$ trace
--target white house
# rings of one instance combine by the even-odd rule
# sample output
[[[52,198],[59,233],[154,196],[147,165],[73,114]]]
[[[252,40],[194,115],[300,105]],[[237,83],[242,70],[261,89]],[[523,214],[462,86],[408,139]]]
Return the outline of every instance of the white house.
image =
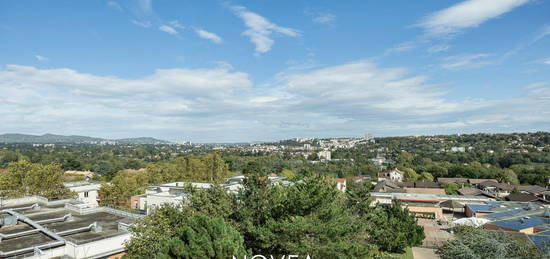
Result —
[[[100,183],[83,181],[81,182],[67,182],[63,184],[72,191],[76,192],[79,195],[76,199],[85,203],[93,205],[98,205],[99,196],[98,191],[101,187]]]
[[[403,182],[404,176],[404,172],[401,171],[397,169],[394,169],[388,172],[380,173],[378,175],[378,181],[385,181],[387,180],[395,182]]]

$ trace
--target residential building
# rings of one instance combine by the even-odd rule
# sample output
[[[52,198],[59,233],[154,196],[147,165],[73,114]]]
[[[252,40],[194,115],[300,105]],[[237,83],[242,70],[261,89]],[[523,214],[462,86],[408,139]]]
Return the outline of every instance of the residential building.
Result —
[[[320,160],[329,160],[330,162],[331,158],[331,151],[326,150],[318,152],[318,156]]]
[[[532,243],[543,252],[547,252],[550,245],[550,212],[549,208],[530,202],[494,202],[484,209],[485,216],[478,213],[474,214],[482,219],[489,221],[483,227],[490,230],[503,231],[512,238],[525,240]]]
[[[451,152],[465,152],[465,147],[451,147]]]
[[[337,189],[343,192],[345,192],[347,187],[347,183],[345,178],[334,178],[333,181],[336,182],[337,186],[336,184]]]
[[[481,203],[489,201],[494,201],[494,199],[485,197],[473,196],[447,195],[425,194],[401,193],[392,193],[372,192],[371,195],[372,203],[375,204],[379,203],[382,204],[391,204],[395,200],[399,201],[406,204],[431,206],[439,204],[441,202],[449,200],[454,200],[463,203]]]
[[[479,189],[483,191],[491,194],[499,198],[502,198],[508,196],[514,189],[514,187],[508,184],[495,182],[490,180],[488,180],[477,184],[477,185]]]
[[[371,195],[372,205],[379,204],[390,204],[394,201],[399,201],[402,205],[402,207],[406,208],[411,212],[426,216],[431,215],[432,218],[437,219],[443,219],[443,209],[438,205],[442,202],[450,200],[456,201],[462,203],[482,203],[486,201],[491,201],[494,199],[476,196],[463,196],[453,195],[435,194],[413,193],[390,193],[372,192]]]
[[[41,259],[52,258],[105,258],[123,253],[125,249],[124,244],[131,237],[127,229],[134,221],[142,216],[112,209],[84,203],[76,200],[62,200],[50,201],[42,197],[32,196],[16,199],[4,200],[0,209],[0,258],[37,258]]]
[[[465,204],[465,215],[468,217],[480,217],[495,213],[508,213],[516,211],[525,210],[529,210],[545,208],[543,206],[535,203],[516,202],[496,201],[487,201],[482,203],[469,203]],[[496,214],[494,215],[500,215]]]
[[[145,194],[133,196],[130,199],[130,205],[132,209],[140,210],[143,213],[150,213],[152,209],[158,207],[162,204],[179,204],[183,202],[186,198],[185,189],[188,186],[199,189],[206,189],[210,188],[214,184],[210,183],[181,182],[180,182],[174,182],[170,183],[149,186],[145,193]]]
[[[98,191],[101,187],[101,184],[96,182],[81,181],[79,182],[67,182],[63,184],[72,191],[76,192],[78,196],[77,199],[78,200],[88,204],[94,205],[98,205],[99,197]]]
[[[534,195],[525,193],[512,193],[505,198],[510,201],[523,202],[535,202],[541,200],[540,198]]]
[[[403,182],[404,178],[404,172],[401,171],[397,169],[393,169],[393,170],[387,172],[379,173],[378,176],[378,181],[385,181],[387,180],[395,182]]]

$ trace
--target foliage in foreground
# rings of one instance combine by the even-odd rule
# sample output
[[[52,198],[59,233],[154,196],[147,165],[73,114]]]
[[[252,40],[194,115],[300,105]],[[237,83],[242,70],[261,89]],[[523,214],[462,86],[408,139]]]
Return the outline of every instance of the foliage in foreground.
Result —
[[[245,188],[237,195],[229,194],[221,187],[217,186],[207,190],[189,190],[189,201],[178,206],[164,205],[157,209],[150,215],[138,221],[131,229],[134,236],[126,245],[128,252],[127,258],[152,258],[166,254],[167,249],[180,248],[182,254],[188,253],[191,246],[182,244],[191,244],[189,236],[182,235],[184,226],[195,226],[193,231],[216,231],[199,228],[193,221],[193,215],[204,215],[216,220],[214,224],[223,225],[236,230],[243,239],[244,249],[254,254],[272,255],[299,254],[304,256],[309,254],[314,258],[371,258],[377,256],[380,250],[391,252],[403,252],[406,247],[418,245],[424,237],[422,228],[416,225],[416,221],[397,204],[386,207],[369,207],[368,192],[363,189],[353,190],[345,194],[338,191],[333,184],[323,177],[314,176],[305,178],[292,186],[286,187],[273,185],[264,177],[251,177],[245,181]],[[214,239],[203,239],[202,243],[205,248],[216,247]],[[169,239],[175,243],[168,248],[160,244]],[[239,242],[236,234],[232,242]]]
[[[216,217],[212,218],[201,214],[195,214],[189,218],[186,225],[180,226],[176,231],[176,236],[174,237],[161,240],[162,247],[156,259],[183,258],[210,258],[223,259],[230,258],[235,255],[242,255],[246,254],[243,242],[243,238],[239,232],[225,222],[222,218]]]
[[[467,227],[456,228],[456,238],[446,242],[436,251],[442,259],[472,259],[483,258],[490,259],[513,258],[523,258],[528,259],[545,258],[534,245],[521,241],[512,239],[510,236],[500,231],[492,231],[481,228]]]

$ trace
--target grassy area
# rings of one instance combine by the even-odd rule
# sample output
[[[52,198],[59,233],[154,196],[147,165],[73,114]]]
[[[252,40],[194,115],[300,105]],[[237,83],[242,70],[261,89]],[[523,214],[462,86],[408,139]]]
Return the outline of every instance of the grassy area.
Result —
[[[401,255],[400,259],[413,259],[413,254],[412,249],[413,248],[409,247],[405,249],[405,253],[401,254]]]

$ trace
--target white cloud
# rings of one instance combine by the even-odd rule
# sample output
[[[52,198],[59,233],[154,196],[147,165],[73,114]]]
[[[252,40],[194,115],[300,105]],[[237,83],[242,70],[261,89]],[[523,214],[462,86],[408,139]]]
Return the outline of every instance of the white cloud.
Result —
[[[150,28],[152,24],[148,21],[142,22],[135,20],[131,20],[132,24],[133,22],[134,24],[144,28]]]
[[[223,41],[221,37],[220,38],[217,34],[198,28],[196,28],[195,31],[199,37],[210,40],[215,43],[220,43]]]
[[[296,37],[300,36],[300,32],[295,29],[284,27],[279,26],[271,22],[265,18],[257,14],[247,10],[245,7],[239,6],[233,6],[232,11],[239,17],[243,20],[245,24],[248,29],[242,33],[249,37],[252,43],[254,43],[256,47],[255,50],[257,54],[266,52],[270,51],[272,46],[275,42],[270,37],[274,32],[283,35],[291,37]]]
[[[545,86],[548,84],[545,82],[536,82],[531,84],[530,84],[523,87],[525,89],[531,89],[540,87]]]
[[[320,69],[311,72],[294,74],[282,77],[285,92],[302,103],[298,106],[314,107],[318,110],[336,115],[349,112],[350,116],[359,118],[366,113],[374,113],[378,116],[385,114],[394,114],[391,116],[414,115],[425,115],[445,113],[457,110],[461,104],[445,101],[444,98],[446,91],[434,87],[426,83],[428,77],[420,76],[406,77],[407,70],[400,68],[385,69],[376,67],[373,63],[363,61],[354,63]],[[470,108],[477,106],[473,104]]]
[[[119,11],[123,11],[123,9],[118,2],[114,1],[108,1],[107,4],[109,7],[115,10]]]
[[[424,28],[427,33],[431,35],[444,35],[456,33],[468,28],[475,27],[489,20],[500,16],[530,1],[528,0],[466,0],[445,9],[435,12],[424,19],[419,25]]]
[[[383,135],[441,133],[473,130],[480,131],[500,131],[514,124],[514,130],[529,128],[547,129],[550,124],[550,89],[541,84],[525,89],[523,95],[502,99],[451,99],[446,88],[433,84],[425,75],[413,75],[405,68],[384,68],[366,60],[305,71],[279,74],[270,85],[255,86],[247,73],[233,71],[230,64],[221,61],[214,68],[194,69],[158,69],[151,74],[135,78],[126,78],[88,74],[70,69],[41,69],[29,66],[11,65],[0,71],[0,130],[12,132],[79,134],[103,136],[107,132],[118,137],[149,135],[175,140],[214,141],[246,141],[308,136],[347,136],[367,131]]]
[[[542,62],[545,64],[550,65],[550,58],[549,58],[544,61]]]
[[[492,62],[486,59],[492,55],[484,53],[480,53],[478,54],[467,54],[447,57],[444,59],[445,63],[441,65],[443,68],[451,70],[460,70],[473,68],[477,68],[485,66],[491,64]]]
[[[39,55],[35,55],[35,58],[39,61],[47,61],[50,60],[46,57]]]
[[[172,27],[180,29],[184,29],[186,27],[179,22],[180,21],[174,20],[172,21],[169,22],[169,23]]]
[[[433,53],[445,52],[449,50],[452,47],[449,45],[433,45],[427,49],[428,52]]]
[[[336,18],[336,16],[332,14],[328,13],[323,13],[325,14],[318,14],[318,16],[314,17],[313,20],[314,22],[322,24],[332,24],[335,22]]]
[[[408,41],[401,43],[387,50],[386,49],[386,54],[388,54],[398,52],[404,52],[409,51],[417,47],[417,43],[414,41]]]
[[[153,74],[139,78],[132,79],[86,74],[70,69],[40,69],[28,66],[8,65],[5,70],[0,70],[0,125],[2,130],[11,130],[10,125],[19,127],[19,132],[24,127],[41,129],[46,132],[55,131],[63,131],[65,127],[86,132],[101,132],[100,127],[116,132],[134,128],[144,129],[143,125],[148,124],[166,130],[174,130],[178,128],[191,128],[194,123],[199,123],[205,129],[210,123],[206,119],[215,119],[218,115],[226,116],[236,110],[243,110],[242,106],[252,84],[247,73],[233,72],[221,67],[209,69],[167,69],[157,70]],[[17,122],[18,118],[26,122],[24,126]]]
[[[500,58],[500,62],[502,62],[514,55],[531,46],[544,38],[549,35],[550,35],[550,25],[546,25],[539,29],[535,36],[528,41],[525,41],[520,44],[515,48],[507,52]]]
[[[178,32],[173,27],[166,25],[160,25],[158,29],[169,34],[174,35],[178,34]]]

